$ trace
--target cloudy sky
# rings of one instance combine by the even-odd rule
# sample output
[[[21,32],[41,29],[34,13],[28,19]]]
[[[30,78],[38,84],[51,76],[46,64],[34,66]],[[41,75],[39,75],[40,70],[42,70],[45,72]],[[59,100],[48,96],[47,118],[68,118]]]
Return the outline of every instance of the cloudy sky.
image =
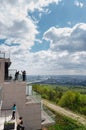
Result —
[[[10,54],[11,60],[12,62],[11,69],[23,70],[27,70],[27,74],[31,74],[36,75],[43,74],[47,75],[49,74],[62,75],[66,74],[75,75],[86,75],[86,0],[0,0],[0,50],[6,52],[6,55]]]

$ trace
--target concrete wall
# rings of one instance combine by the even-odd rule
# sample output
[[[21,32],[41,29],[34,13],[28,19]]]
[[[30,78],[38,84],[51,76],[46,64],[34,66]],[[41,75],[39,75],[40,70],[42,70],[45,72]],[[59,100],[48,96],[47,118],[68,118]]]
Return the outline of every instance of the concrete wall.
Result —
[[[4,82],[5,74],[5,62],[9,63],[8,64],[12,63],[10,61],[10,59],[0,58],[0,84]]]
[[[13,81],[11,82],[4,82],[3,87],[3,91],[2,89],[3,93],[3,103],[2,108],[11,108],[14,103],[16,103],[16,104],[20,109],[20,105],[21,107],[23,103],[24,105],[26,100],[26,94],[25,96],[26,90],[26,83],[24,82]]]
[[[19,115],[23,117],[24,124],[25,128],[25,130],[36,130],[41,129],[41,103],[26,103],[26,84],[25,82],[11,81],[12,82],[7,82],[3,83],[3,98],[2,109],[6,109],[9,108],[7,109],[11,108],[14,103],[16,103],[19,114]]]
[[[39,102],[38,104],[34,103],[29,103],[31,104],[26,104],[25,107],[25,109],[20,110],[19,113],[23,118],[24,123],[25,127],[25,130],[36,130],[41,129],[41,105]]]
[[[4,80],[4,72],[5,60],[4,59],[0,59],[0,82],[1,84]]]

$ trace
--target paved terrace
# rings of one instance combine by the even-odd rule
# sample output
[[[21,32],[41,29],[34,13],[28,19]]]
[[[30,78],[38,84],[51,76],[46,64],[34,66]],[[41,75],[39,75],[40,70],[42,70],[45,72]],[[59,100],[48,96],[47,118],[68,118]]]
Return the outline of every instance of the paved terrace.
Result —
[[[0,130],[4,130],[4,123],[7,122],[15,122],[15,129],[13,130],[16,130],[16,123],[19,116],[16,115],[16,119],[15,120],[11,120],[12,116],[12,110],[0,110]],[[53,118],[51,118],[51,116],[47,114],[47,112],[46,111],[42,109],[41,112],[41,123],[42,127],[54,124],[55,122]],[[28,121],[28,123],[29,123],[29,122]],[[28,128],[28,130],[29,130],[29,129]],[[30,130],[31,130],[31,129],[30,128]]]
[[[4,124],[6,121],[9,122],[15,122],[15,126],[16,124],[16,118],[15,120],[11,120],[12,116],[12,110],[1,110],[0,113],[0,130],[4,130]],[[13,130],[16,130],[16,126],[15,129]]]
[[[15,129],[13,130],[16,130],[16,124],[17,120],[16,119],[14,120],[11,119],[12,115],[12,110],[1,110],[0,113],[0,130],[4,130],[4,123],[5,121],[10,122],[15,122]],[[55,123],[55,122],[43,109],[41,113],[42,118],[42,122],[41,123],[42,127],[45,126],[51,125]]]

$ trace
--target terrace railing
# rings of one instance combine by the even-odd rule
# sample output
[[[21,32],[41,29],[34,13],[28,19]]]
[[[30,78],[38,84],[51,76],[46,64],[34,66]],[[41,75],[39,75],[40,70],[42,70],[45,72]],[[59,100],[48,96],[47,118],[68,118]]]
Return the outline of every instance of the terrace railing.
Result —
[[[31,85],[27,85],[26,87],[26,91],[27,101],[29,101],[35,103],[41,103],[41,95],[36,92],[32,90],[32,86]]]
[[[55,122],[55,117],[56,117],[54,113],[49,110],[45,105],[42,105],[42,110],[46,112],[49,116],[50,118],[51,116],[51,120],[52,118]]]
[[[19,73],[16,80],[15,78],[15,74],[17,70],[15,69],[9,69],[9,73],[8,80],[15,80],[22,81],[23,77],[22,79],[22,75],[23,74]]]
[[[10,52],[5,52],[7,51],[4,52],[0,51],[0,58],[10,58]]]
[[[2,87],[0,85],[0,108],[1,110],[2,102]]]
[[[0,112],[0,130],[16,130],[17,123],[18,117],[19,119],[19,114],[17,110],[16,111],[15,120],[12,120],[12,112],[11,108],[9,109],[2,109]]]
[[[55,124],[55,115],[46,107],[42,104],[41,109],[41,113],[42,117],[41,122],[42,126],[47,126]]]

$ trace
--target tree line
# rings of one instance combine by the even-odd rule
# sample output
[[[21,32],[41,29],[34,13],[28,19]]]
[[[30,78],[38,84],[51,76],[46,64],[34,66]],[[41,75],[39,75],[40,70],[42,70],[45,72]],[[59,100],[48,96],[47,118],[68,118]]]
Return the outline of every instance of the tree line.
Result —
[[[33,86],[33,90],[39,93],[40,95],[41,93],[42,98],[49,100],[63,107],[67,108],[71,110],[76,111],[82,114],[86,115],[86,95],[84,94],[79,93],[81,92],[77,92],[73,90],[67,89],[65,92],[64,90],[57,87],[52,87],[45,85],[38,84],[34,84]]]

